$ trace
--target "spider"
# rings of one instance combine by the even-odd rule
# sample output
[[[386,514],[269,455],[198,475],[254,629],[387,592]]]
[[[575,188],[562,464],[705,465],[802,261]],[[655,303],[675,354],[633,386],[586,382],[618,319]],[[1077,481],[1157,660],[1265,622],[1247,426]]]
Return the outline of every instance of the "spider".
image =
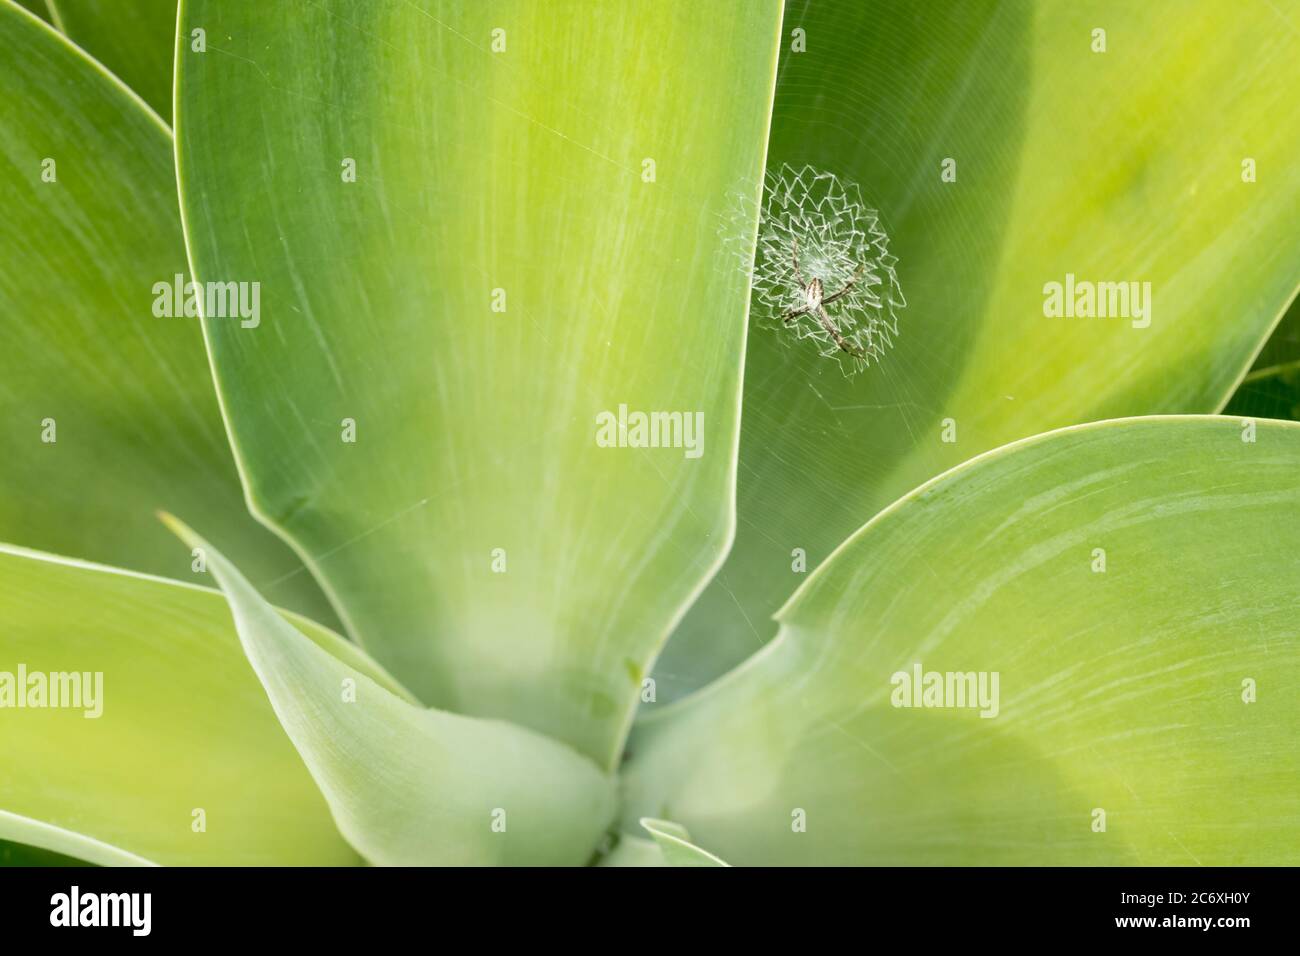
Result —
[[[852,276],[840,290],[826,297],[821,279],[815,277],[805,282],[800,269],[797,238],[792,243],[792,257],[795,275],[804,298],[804,305],[789,310],[781,316],[787,326],[802,314],[814,314],[822,327],[832,338],[840,349],[858,358],[865,358],[865,352],[861,347],[855,346],[843,336],[826,311],[825,306],[841,298],[850,291],[864,273],[865,264],[860,264]]]

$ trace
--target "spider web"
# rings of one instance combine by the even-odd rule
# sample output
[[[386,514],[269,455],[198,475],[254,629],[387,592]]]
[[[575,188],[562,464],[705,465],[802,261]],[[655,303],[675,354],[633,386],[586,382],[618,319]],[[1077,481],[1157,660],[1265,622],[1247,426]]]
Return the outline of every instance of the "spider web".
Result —
[[[788,342],[809,341],[824,357],[837,361],[845,374],[850,376],[883,359],[898,332],[898,311],[907,306],[895,270],[897,259],[888,252],[888,237],[880,224],[877,211],[864,205],[857,185],[808,165],[798,169],[785,164],[766,172],[762,205],[759,211],[757,247],[751,261],[747,243],[737,238],[728,243],[752,285],[751,315],[760,327],[775,330]],[[862,268],[856,283],[840,298],[826,306],[826,312],[843,338],[862,355],[847,353],[823,326],[817,313],[803,313],[786,322],[783,315],[805,305],[805,293],[794,266],[795,241],[803,280],[821,279],[826,297],[842,290]],[[752,211],[753,199],[738,199],[737,220],[744,219],[745,204]]]

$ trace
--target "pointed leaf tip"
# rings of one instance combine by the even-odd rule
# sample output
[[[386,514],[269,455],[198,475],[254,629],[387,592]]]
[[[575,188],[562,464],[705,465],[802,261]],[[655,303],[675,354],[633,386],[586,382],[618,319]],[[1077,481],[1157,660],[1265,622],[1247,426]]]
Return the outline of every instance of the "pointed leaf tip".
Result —
[[[674,822],[642,816],[639,822],[644,829],[649,832],[659,848],[666,863],[671,866],[694,867],[731,867],[724,860],[694,844],[686,828]]]

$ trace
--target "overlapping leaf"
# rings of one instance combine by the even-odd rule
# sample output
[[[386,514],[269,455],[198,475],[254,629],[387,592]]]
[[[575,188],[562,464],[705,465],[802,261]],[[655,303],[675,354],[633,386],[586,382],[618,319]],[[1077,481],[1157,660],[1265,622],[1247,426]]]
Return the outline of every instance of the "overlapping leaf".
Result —
[[[154,510],[168,507],[228,530],[232,550],[273,600],[329,623],[330,608],[291,551],[248,515],[215,397],[197,319],[180,314],[155,315],[158,282],[170,287],[187,271],[176,202],[171,139],[159,120],[55,31],[9,3],[0,4],[0,188],[5,227],[0,233],[0,304],[6,332],[0,354],[0,541],[194,581],[193,561],[156,520]]]
[[[1296,299],[1256,359],[1254,366],[1241,383],[1223,413],[1236,416],[1300,420],[1300,299]]]
[[[181,35],[207,29],[207,53],[180,50],[177,123],[181,190],[193,263],[202,281],[260,281],[263,315],[259,328],[208,315],[205,325],[226,410],[254,506],[302,548],[345,609],[350,630],[427,702],[462,713],[510,719],[552,735],[612,766],[652,655],[729,542],[746,280],[726,257],[720,227],[737,193],[758,196],[781,10],[773,3],[482,4],[467,2],[289,2],[249,7],[197,0],[182,4]],[[597,440],[601,415],[621,408],[679,414],[667,447],[609,447]]]
[[[97,863],[320,865],[357,863],[359,859],[335,829],[325,802],[279,724],[241,650],[225,601],[220,593],[0,545],[0,701],[0,836]],[[298,618],[295,624],[320,647],[356,663],[355,649],[331,633]],[[372,678],[392,685],[391,680],[370,666]],[[63,675],[58,693],[47,675]]]
[[[809,571],[876,511],[928,478],[995,445],[1073,423],[1129,415],[1220,410],[1296,289],[1300,239],[1295,223],[1300,201],[1300,125],[1290,121],[1300,80],[1300,13],[1294,3],[1126,2],[952,4],[830,1],[788,8],[768,163],[811,164],[859,184],[865,201],[879,209],[907,301],[893,349],[873,370],[846,380],[829,361],[764,329],[749,336],[735,545],[727,563],[670,642],[658,674],[662,694],[689,689],[742,659],[774,633],[769,617]],[[1049,318],[1044,313],[1046,283],[1150,282],[1150,325],[1135,313],[1117,318]],[[801,29],[805,52],[792,51]]]
[[[641,822],[643,828],[649,832],[667,864],[671,866],[694,867],[726,867],[726,863],[693,843],[688,831],[678,824],[668,821],[645,818]]]
[[[387,688],[339,656],[312,642],[261,598],[231,564],[191,530],[170,517],[167,523],[189,544],[210,554],[213,574],[227,594],[243,646],[284,727],[328,801],[341,831],[370,862],[388,865],[578,865],[591,857],[616,808],[614,780],[566,746],[506,722],[469,718],[421,707],[406,695]]]
[[[166,121],[170,121],[172,110],[173,71],[172,67],[176,33],[177,0],[47,0],[54,24],[72,40],[100,61],[143,99]]]
[[[700,842],[733,863],[1020,864],[1296,864],[1300,705],[1292,690],[1300,679],[1296,622],[1300,604],[1300,424],[1194,417],[1123,420],[1064,430],[996,450],[925,485],[876,517],[814,574],[780,613],[781,636],[722,682],[647,717],[632,737],[625,828],[647,813],[681,821]],[[940,691],[912,695],[916,674],[939,674]]]

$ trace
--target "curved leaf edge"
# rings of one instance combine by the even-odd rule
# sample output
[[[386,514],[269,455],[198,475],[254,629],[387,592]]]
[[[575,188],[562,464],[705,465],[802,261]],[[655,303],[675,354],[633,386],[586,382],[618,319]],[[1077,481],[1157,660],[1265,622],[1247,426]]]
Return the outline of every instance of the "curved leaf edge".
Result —
[[[109,81],[110,85],[145,113],[169,139],[174,139],[172,129],[162,117],[133,89],[105,65],[64,33],[57,25],[59,21],[57,9],[52,2],[46,2],[55,24],[47,22],[21,5],[10,0],[0,0],[0,6],[16,10],[53,36],[64,46],[84,61],[93,70]]]
[[[229,607],[242,649],[283,728],[326,801],[339,832],[359,855],[374,865],[456,865],[467,861],[443,860],[441,845],[431,855],[415,856],[407,835],[394,841],[387,822],[375,826],[366,797],[386,793],[383,789],[361,794],[341,778],[323,741],[330,739],[329,722],[301,707],[293,672],[296,666],[318,667],[322,657],[330,658],[329,652],[267,603],[220,552],[175,516],[160,511],[159,518],[182,542],[208,552],[213,576],[222,584],[222,596]],[[617,819],[617,778],[565,742],[506,720],[477,718],[425,706],[412,695],[394,696],[386,715],[392,720],[376,737],[352,739],[384,754],[388,737],[412,726],[431,735],[426,740],[438,748],[449,728],[456,734],[468,727],[489,735],[478,746],[532,747],[536,752],[524,755],[515,750],[508,762],[489,767],[491,772],[504,770],[507,777],[521,765],[537,765],[539,756],[548,769],[568,771],[557,776],[561,790],[569,789],[568,798],[587,803],[586,811],[568,819],[573,806],[547,793],[551,812],[559,807],[569,829],[577,829],[591,844],[583,846],[583,858]],[[431,801],[430,808],[439,806],[434,792],[446,776],[429,786],[393,791]],[[331,662],[361,682],[371,681],[370,675],[336,655]],[[440,723],[433,727],[413,725],[412,720],[435,716]],[[478,773],[482,768],[459,768],[453,763],[442,771]],[[357,648],[362,663],[380,666]],[[422,760],[408,751],[407,760]],[[538,849],[530,843],[524,853]],[[472,865],[490,861],[479,857]]]
[[[650,833],[669,866],[731,867],[730,864],[691,841],[688,831],[682,826],[673,822],[649,817],[642,817],[639,821],[644,830]]]
[[[1241,421],[1241,417],[1217,414],[1203,415],[1176,415],[1134,416],[1096,421],[1062,427],[1010,442],[972,457],[922,483],[878,512],[839,545],[816,567],[771,618],[782,625],[797,609],[800,602],[839,555],[848,549],[878,524],[935,486],[980,465],[984,462],[1048,440],[1057,435],[1082,431],[1103,430],[1138,422],[1218,422],[1227,425]],[[767,657],[778,652],[790,632],[783,625],[774,638],[727,673],[696,691],[651,712],[639,715],[636,724],[649,725],[696,704],[759,665]],[[1300,432],[1300,421],[1258,418],[1254,420]]]
[[[356,645],[327,626],[298,613],[281,608],[276,608],[278,613],[334,657],[361,671],[391,692],[409,702],[416,702],[414,695],[377,662],[360,650]],[[0,541],[0,553],[100,573],[119,575],[139,580],[207,593],[225,602],[226,595],[218,588],[39,550]]]
[[[737,494],[745,384],[745,372],[748,347],[752,290],[747,287],[742,313],[734,401],[737,409],[727,450],[728,462],[726,513],[722,540],[713,559],[703,571],[694,588],[684,596],[676,611],[667,622],[653,653],[646,662],[642,673],[650,674],[671,638],[687,615],[727,562],[735,543],[738,525],[738,503]],[[757,178],[753,199],[756,210],[762,203],[769,149],[785,17],[785,3],[782,1],[777,18],[770,67],[767,100],[767,119],[759,149],[762,161]],[[616,744],[607,765],[614,766],[625,749],[637,719],[638,708],[634,706],[626,710]],[[751,267],[756,254],[760,223],[756,215],[748,242],[748,257]]]
[[[1214,415],[1221,415],[1244,383],[1265,376],[1259,373],[1276,373],[1286,369],[1287,365],[1268,367],[1264,369],[1255,369],[1254,365],[1267,346],[1270,340],[1282,324],[1290,309],[1300,301],[1300,281],[1295,289],[1280,308],[1276,316],[1261,336],[1258,345],[1249,356],[1244,366],[1227,389],[1223,398],[1215,407]]]
[[[0,809],[0,837],[81,860],[88,863],[104,866],[155,867],[162,865],[116,846],[81,833]]]
[[[226,400],[227,393],[215,360],[209,319],[205,312],[205,304],[200,296],[197,305],[205,352],[219,413],[243,493],[247,510],[255,520],[287,545],[301,561],[333,609],[351,642],[362,649],[366,645],[342,601],[317,562],[296,538],[271,517],[270,511],[258,500],[244,452],[235,433]],[[198,282],[191,228],[186,211],[185,173],[181,155],[182,124],[181,87],[183,71],[184,36],[183,27],[187,12],[187,0],[178,0],[176,46],[173,59],[173,118],[172,141],[180,224],[187,266],[191,280]]]

